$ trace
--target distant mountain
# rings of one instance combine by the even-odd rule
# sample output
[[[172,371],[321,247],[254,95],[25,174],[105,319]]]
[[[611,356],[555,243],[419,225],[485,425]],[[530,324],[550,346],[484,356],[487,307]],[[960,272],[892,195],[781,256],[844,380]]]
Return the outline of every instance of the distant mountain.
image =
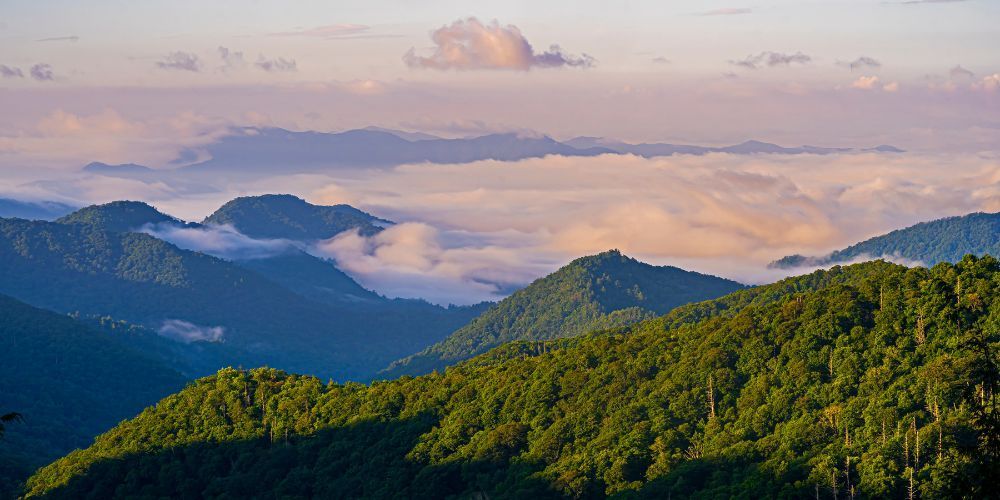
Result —
[[[397,130],[374,126],[368,126],[359,130],[388,133],[407,140],[410,141],[433,140],[442,139],[440,137],[420,132],[413,132]]]
[[[202,222],[206,225],[230,225],[243,234],[258,239],[285,239],[305,241],[327,239],[349,229],[357,229],[361,235],[371,235],[381,231],[383,226],[393,223],[369,214],[348,205],[321,206],[310,204],[301,199],[291,195],[263,195],[237,198],[225,204]]]
[[[89,224],[68,224],[0,218],[0,291],[36,306],[63,312],[79,312],[84,315],[106,315],[143,325],[181,341],[199,343],[223,342],[227,364],[285,366],[329,377],[363,379],[393,360],[424,348],[472,318],[476,309],[446,309],[426,304],[371,308],[359,307],[356,301],[323,301],[311,299],[238,264],[177,247],[146,234],[105,231]],[[217,365],[201,367],[202,373],[216,369]]]
[[[36,308],[4,295],[0,296],[0,412],[16,411],[23,415],[24,420],[11,426],[0,444],[0,497],[13,499],[12,483],[25,478],[36,468],[74,449],[89,446],[94,436],[123,420],[137,415],[141,410],[185,385],[185,378],[155,357],[143,353],[131,346],[131,339],[86,326],[67,316]]]
[[[873,152],[900,153],[905,151],[892,146],[882,145],[871,148],[834,148],[811,146],[785,147],[770,143],[753,140],[734,145],[721,147],[712,147],[685,145],[678,145],[666,143],[645,143],[633,144],[597,137],[579,137],[565,141],[565,144],[579,148],[590,148],[597,147],[606,148],[620,154],[631,154],[646,157],[668,156],[678,154],[701,155],[711,153],[725,153],[742,155],[761,154],[828,154],[862,152]]]
[[[100,162],[92,162],[83,167],[84,172],[104,175],[121,176],[143,176],[155,174],[156,170],[149,167],[131,163],[123,164],[117,164],[113,165]]]
[[[474,356],[506,342],[521,340],[544,340],[572,336],[594,330],[622,326],[660,315],[684,304],[715,298],[743,288],[739,283],[670,266],[654,266],[637,261],[615,250],[575,260],[552,274],[538,280],[495,305],[441,342],[417,354],[396,362],[380,375],[385,378],[426,373]]]
[[[189,172],[228,171],[236,173],[292,172],[341,167],[384,167],[412,163],[463,163],[487,159],[510,161],[555,154],[569,156],[591,156],[611,152],[601,148],[578,149],[558,142],[548,137],[527,137],[511,133],[495,134],[472,138],[454,139],[430,138],[415,141],[412,136],[401,137],[397,132],[368,128],[337,133],[297,132],[275,128],[242,128],[204,148],[212,159],[182,168]]]
[[[28,481],[28,498],[604,498],[629,499],[802,498],[996,498],[1000,453],[996,448],[996,312],[1000,307],[1000,261],[969,257],[954,265],[912,269],[879,261],[843,267],[739,291],[716,300],[692,305],[618,331],[557,340],[511,342],[440,373],[364,385],[335,383],[271,369],[225,370],[200,380],[95,439],[94,444],[42,468]],[[691,317],[693,308],[708,313]]]
[[[183,221],[162,213],[144,202],[132,201],[115,201],[105,204],[88,206],[60,218],[56,222],[64,224],[83,224],[107,231],[118,232],[125,232],[134,231],[147,224],[157,224],[168,223],[183,226],[187,225]]]
[[[853,261],[862,258],[899,258],[932,266],[940,262],[958,262],[965,254],[984,255],[1000,255],[1000,213],[974,213],[963,216],[951,217],[921,223],[872,238],[824,256],[813,257],[798,255],[787,256],[770,263],[769,267],[782,269],[811,266],[825,266]]]
[[[42,201],[38,202],[28,201],[23,201],[6,198],[0,198],[0,217],[7,218],[18,218],[34,220],[53,220],[74,211],[76,208],[66,204],[55,202]]]

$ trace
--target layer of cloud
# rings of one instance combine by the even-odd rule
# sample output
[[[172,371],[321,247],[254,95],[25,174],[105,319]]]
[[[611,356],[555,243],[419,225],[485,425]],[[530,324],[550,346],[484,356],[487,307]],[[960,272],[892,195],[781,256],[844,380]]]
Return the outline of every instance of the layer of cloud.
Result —
[[[879,77],[875,76],[860,76],[851,83],[851,88],[862,90],[875,90],[880,89],[886,92],[895,92],[899,90],[900,85],[896,81],[883,83]]]
[[[811,57],[801,52],[790,53],[784,53],[768,51],[764,51],[754,55],[752,54],[740,60],[730,60],[730,64],[750,69],[757,69],[763,67],[789,66],[793,64],[807,64],[812,60]]]
[[[36,42],[53,42],[62,41],[75,42],[79,41],[79,36],[72,35],[74,36],[66,36],[50,37],[38,39],[37,38]]]
[[[865,68],[871,68],[876,69],[882,67],[881,62],[871,57],[865,56],[861,56],[852,61],[838,61],[838,65],[847,67],[853,70]]]
[[[266,58],[262,55],[260,55],[255,63],[255,66],[260,69],[269,72],[293,72],[297,70],[297,62],[293,59],[287,59],[282,57],[272,58]]]
[[[990,91],[995,91],[1000,89],[1000,73],[994,73],[994,74],[985,76],[980,80],[972,85],[972,88],[979,90]]]
[[[751,14],[753,9],[747,8],[720,8],[718,9],[710,10],[702,13],[699,15],[706,16],[721,16],[736,15]]]
[[[326,39],[335,39],[355,36],[366,33],[370,30],[370,26],[358,24],[334,24],[305,29],[298,29],[289,31],[272,33],[268,36],[289,37],[308,37]]]
[[[201,62],[198,56],[193,53],[181,51],[176,51],[168,54],[154,64],[160,69],[198,72],[201,70]]]
[[[535,68],[568,67],[591,67],[595,60],[586,54],[575,56],[567,54],[557,45],[553,45],[546,51],[537,53],[515,25],[502,26],[496,21],[484,24],[473,16],[439,28],[430,35],[435,46],[430,56],[419,56],[415,48],[411,48],[402,58],[408,66],[415,68],[470,70],[483,69],[526,71]]]
[[[254,239],[244,235],[230,226],[226,225],[194,227],[182,227],[175,224],[163,223],[143,226],[139,231],[169,242],[183,249],[196,251],[228,260],[251,260],[272,257],[290,252],[297,248],[294,242],[279,239],[267,240]]]
[[[221,342],[224,340],[225,328],[220,326],[211,327],[201,326],[195,324],[187,321],[175,319],[169,319],[164,321],[157,331],[158,335],[177,341],[185,343],[200,342]]]
[[[29,72],[32,79],[39,81],[51,81],[55,80],[55,77],[53,69],[51,65],[43,63],[32,65]]]
[[[236,51],[219,45],[217,52],[223,64],[222,69],[224,71],[241,68],[246,64],[244,57],[244,53],[241,51]]]
[[[405,223],[392,226],[373,236],[365,237],[354,231],[344,233],[317,245],[314,250],[317,254],[333,258],[338,266],[365,286],[392,297],[421,298],[439,304],[463,304],[497,300],[538,277],[547,273],[561,261],[557,254],[541,251],[537,246],[541,240],[539,236],[510,231],[492,234],[444,231],[424,223]]]

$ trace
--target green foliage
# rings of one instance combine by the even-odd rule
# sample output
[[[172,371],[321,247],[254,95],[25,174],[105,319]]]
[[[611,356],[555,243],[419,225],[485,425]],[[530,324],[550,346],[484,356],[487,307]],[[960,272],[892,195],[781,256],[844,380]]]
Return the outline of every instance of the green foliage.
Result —
[[[417,351],[438,340],[474,317],[478,309],[445,309],[421,302],[377,300],[369,304],[341,301],[312,300],[289,289],[235,263],[179,248],[146,234],[104,231],[99,224],[68,224],[0,218],[0,291],[39,307],[84,316],[108,316],[157,329],[167,320],[181,320],[205,327],[225,327],[222,345],[204,347],[222,354],[222,364],[207,363],[192,369],[201,376],[228,364],[251,366],[268,365],[342,379],[365,379],[395,359]]]
[[[1000,241],[995,237],[1000,230],[1000,213],[974,213],[963,216],[945,218],[922,223],[875,237],[822,257],[807,257],[799,255],[786,256],[772,263],[771,267],[788,268],[803,266],[827,266],[831,264],[849,262],[861,258],[876,258],[887,257],[900,258],[930,266],[943,262],[956,262],[967,254],[980,255],[1000,255]]]
[[[0,493],[4,498],[16,482],[27,477],[30,470],[91,442],[92,437],[126,418],[136,415],[145,407],[185,385],[185,377],[160,362],[132,348],[125,339],[87,327],[69,317],[38,309],[0,294],[0,408],[18,410],[15,417],[1,416],[0,419]],[[4,436],[2,424],[14,419],[21,421]]]
[[[621,333],[511,343],[439,373],[371,384],[336,384],[268,369],[245,371],[227,369],[201,380],[98,438],[90,448],[74,452],[39,471],[29,482],[29,494],[79,498],[142,497],[324,497],[513,497],[796,498],[855,494],[857,498],[905,498],[911,481],[919,498],[985,498],[992,493],[976,472],[997,466],[983,451],[993,429],[974,418],[978,408],[996,404],[983,376],[983,351],[974,349],[976,332],[994,332],[1000,317],[1000,264],[994,259],[968,257],[957,264],[911,269],[875,261],[741,291],[710,303],[678,309],[663,318],[633,325]],[[997,348],[995,336],[985,340],[993,359]]]
[[[596,255],[580,258],[508,297],[444,340],[417,354],[396,362],[381,374],[383,378],[426,373],[474,356],[506,342],[518,340],[543,340],[573,336],[599,329],[612,329],[655,317],[681,305],[718,297],[742,288],[740,284],[729,280],[666,266],[653,266],[638,261],[613,250]]]
[[[126,232],[138,229],[147,224],[154,224],[167,222],[183,225],[181,221],[160,212],[146,203],[134,201],[115,201],[110,203],[85,207],[60,218],[55,221],[64,224],[81,224],[108,231],[117,232]]]
[[[327,239],[349,229],[357,229],[361,235],[375,234],[381,230],[380,224],[389,223],[348,205],[320,206],[310,204],[301,199],[291,195],[263,195],[237,198],[227,203],[203,221],[204,224],[230,225],[242,233],[253,238],[305,240]]]

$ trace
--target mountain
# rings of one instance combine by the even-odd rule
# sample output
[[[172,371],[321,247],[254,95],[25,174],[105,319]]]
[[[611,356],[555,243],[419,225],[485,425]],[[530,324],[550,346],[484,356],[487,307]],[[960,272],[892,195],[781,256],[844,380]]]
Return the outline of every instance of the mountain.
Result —
[[[150,176],[156,173],[156,170],[145,166],[131,163],[123,164],[117,164],[113,165],[100,162],[93,162],[84,166],[82,170],[87,173],[116,176],[133,176],[137,177],[146,176]]]
[[[15,411],[23,415],[23,421],[11,425],[0,444],[0,496],[6,498],[13,493],[14,484],[27,478],[32,470],[74,449],[90,444],[94,436],[133,416],[165,396],[184,387],[186,378],[156,358],[147,355],[132,347],[127,335],[114,335],[85,325],[67,316],[39,309],[0,294],[0,368],[0,412]]]
[[[993,498],[1000,455],[992,440],[1000,433],[996,419],[996,311],[1000,309],[1000,262],[969,257],[956,264],[912,269],[876,261],[736,292],[701,311],[720,311],[688,323],[690,309],[628,327],[624,331],[549,341],[515,341],[440,373],[366,385],[331,383],[269,369],[223,370],[192,385],[96,439],[92,447],[72,453],[37,472],[28,482],[28,495],[79,498],[143,497],[448,498],[811,498],[818,494],[840,498]]]
[[[872,148],[835,148],[811,146],[785,147],[761,141],[751,140],[735,145],[720,147],[713,147],[671,144],[667,143],[644,143],[632,144],[615,140],[596,137],[576,137],[563,143],[578,148],[592,148],[597,147],[609,149],[616,153],[636,155],[646,157],[670,156],[676,154],[684,154],[701,155],[711,153],[725,153],[742,155],[761,154],[828,154],[862,152],[903,153],[901,149],[886,145],[882,145]]]
[[[974,213],[962,216],[945,218],[921,223],[878,236],[820,257],[810,257],[799,255],[786,256],[771,263],[768,267],[781,269],[811,266],[827,266],[831,264],[849,262],[854,260],[886,257],[906,260],[932,266],[940,262],[958,262],[965,254],[984,255],[1000,255],[1000,213]]]
[[[596,255],[577,259],[555,272],[512,294],[442,341],[419,353],[394,363],[381,375],[385,378],[426,373],[474,356],[503,343],[518,340],[544,340],[572,336],[598,329],[619,327],[663,314],[680,305],[715,298],[742,288],[740,284],[732,281],[668,266],[657,267],[643,263],[613,250]]]
[[[0,217],[7,218],[18,218],[34,220],[53,220],[73,211],[76,208],[62,203],[45,201],[39,202],[22,201],[6,198],[0,198]]]
[[[162,213],[146,203],[135,201],[115,201],[110,203],[85,207],[59,218],[55,221],[62,224],[79,224],[91,226],[98,229],[115,232],[125,232],[134,231],[148,224],[158,224],[167,223],[182,226],[186,225],[183,221]]]
[[[365,378],[392,361],[428,346],[473,317],[477,309],[446,309],[425,304],[421,306],[364,308],[349,300],[339,304],[310,299],[238,264],[193,251],[184,250],[146,234],[107,231],[91,224],[68,224],[0,218],[0,291],[36,306],[62,312],[78,312],[84,315],[106,315],[148,327],[183,343],[206,344],[221,342],[226,364],[255,366],[264,364],[339,378]],[[217,370],[217,365],[200,367],[200,373]]]
[[[378,218],[348,205],[321,206],[310,204],[301,199],[291,195],[264,195],[237,198],[225,204],[202,222],[206,225],[230,225],[244,235],[259,239],[285,239],[305,241],[327,239],[349,229],[357,229],[361,235],[372,235],[382,230],[383,225],[393,224],[389,221]]]
[[[388,133],[412,142],[414,141],[442,139],[440,137],[420,132],[414,132],[397,130],[374,126],[368,126],[359,130],[378,132]]]
[[[413,163],[463,163],[488,159],[510,161],[555,154],[570,156],[592,156],[609,152],[601,148],[578,149],[546,137],[528,137],[512,133],[493,134],[473,138],[453,139],[431,138],[412,140],[414,136],[399,136],[398,132],[368,128],[335,133],[298,132],[275,128],[237,128],[232,134],[204,147],[209,160],[183,167],[188,172],[222,171],[240,173],[292,172],[345,167],[385,167]]]

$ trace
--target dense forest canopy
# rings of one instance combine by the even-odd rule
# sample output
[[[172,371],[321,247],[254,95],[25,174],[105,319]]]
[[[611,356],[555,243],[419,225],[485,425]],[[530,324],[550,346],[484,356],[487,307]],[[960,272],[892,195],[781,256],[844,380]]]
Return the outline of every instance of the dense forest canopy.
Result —
[[[28,483],[28,495],[84,498],[181,496],[213,498],[254,497],[515,497],[800,498],[818,495],[828,498],[987,498],[998,482],[996,356],[1000,326],[1000,265],[995,259],[967,257],[957,264],[913,269],[877,262],[838,268],[735,293],[718,300],[680,308],[663,317],[614,331],[567,339],[513,342],[439,373],[367,385],[331,383],[269,369],[225,370],[201,380],[99,437],[92,447],[74,452],[38,472]]]
[[[328,239],[346,230],[355,229],[362,235],[370,235],[379,232],[383,225],[390,223],[348,205],[323,206],[310,204],[301,199],[291,195],[263,195],[237,198],[227,203],[205,219],[202,223],[210,225],[230,225],[245,235],[255,238],[271,239],[312,240]]]
[[[716,298],[743,287],[734,281],[666,266],[651,266],[613,250],[577,259],[555,272],[512,294],[442,341],[417,354],[396,362],[379,375],[383,378],[391,378],[401,375],[420,375],[482,353],[503,343],[518,340],[544,340],[572,336],[595,330],[623,326],[661,315],[680,305]]]

